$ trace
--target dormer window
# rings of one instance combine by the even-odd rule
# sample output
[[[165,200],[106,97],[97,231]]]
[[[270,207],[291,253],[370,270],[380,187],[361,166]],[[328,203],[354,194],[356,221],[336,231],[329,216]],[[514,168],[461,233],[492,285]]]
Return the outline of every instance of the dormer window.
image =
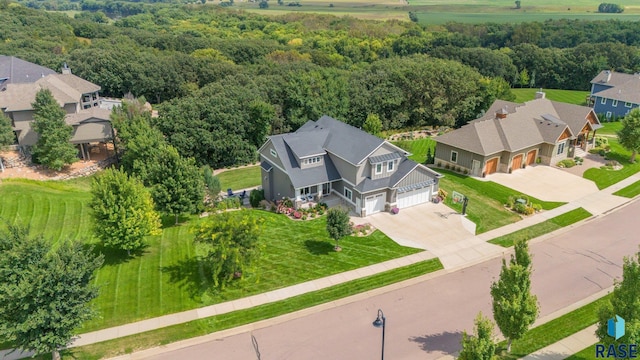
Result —
[[[387,164],[387,172],[392,172],[394,169],[394,161],[389,161]]]
[[[314,157],[306,159],[303,160],[303,164],[313,164],[320,163],[322,158],[319,156],[315,157]]]
[[[382,173],[383,165],[382,163],[377,163],[375,166],[375,174],[380,174]]]

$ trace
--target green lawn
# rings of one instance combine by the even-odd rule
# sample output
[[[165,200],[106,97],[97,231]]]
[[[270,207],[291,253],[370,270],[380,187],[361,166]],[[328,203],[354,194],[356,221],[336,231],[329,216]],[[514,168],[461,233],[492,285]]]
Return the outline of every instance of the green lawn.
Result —
[[[552,89],[543,89],[548,99],[555,101],[579,105],[586,105],[586,98],[590,93],[587,91],[562,90]],[[535,93],[540,89],[534,88],[516,88],[511,90],[516,97],[514,102],[521,103],[535,99]]]
[[[516,240],[529,240],[556,230],[592,216],[592,214],[582,208],[579,208],[537,224],[491,240],[488,242],[505,247],[513,246]]]
[[[230,188],[234,191],[261,185],[261,175],[260,166],[253,166],[249,167],[227,170],[216,175],[220,180],[222,192]]]
[[[360,293],[442,269],[442,265],[437,258],[414,264],[316,291],[297,296],[292,298],[248,309],[238,311],[161,329],[92,345],[72,349],[62,354],[78,359],[96,359],[115,356],[134,351],[152,347],[202,335],[285,314]]]
[[[613,193],[613,195],[615,195],[629,198],[633,198],[638,195],[640,194],[640,181],[638,181],[628,186]]]
[[[640,162],[632,163],[629,162],[631,153],[625,149],[614,139],[609,139],[609,144],[611,147],[611,152],[607,154],[607,158],[618,161],[624,167],[620,170],[609,170],[597,168],[588,169],[583,175],[584,178],[594,181],[600,190],[610,186],[640,171]]]
[[[507,210],[504,206],[510,196],[516,196],[522,194],[514,190],[490,181],[481,181],[474,178],[449,171],[441,169],[434,169],[445,175],[440,181],[440,188],[444,189],[449,195],[444,203],[460,213],[462,206],[461,204],[455,204],[451,201],[452,197],[452,191],[456,191],[468,197],[469,199],[467,210],[468,218],[477,225],[476,232],[478,234],[506,225],[513,223],[521,219],[519,215],[511,211]],[[528,196],[531,202],[540,204],[546,211],[565,204],[560,202],[547,202]]]
[[[592,345],[573,355],[565,359],[568,360],[594,360],[596,359],[595,354],[595,347]]]
[[[513,341],[511,354],[502,354],[501,359],[517,359],[525,356],[556,342],[590,326],[598,321],[598,312],[601,307],[610,301],[612,295],[609,294],[597,300],[540,326],[534,328],[527,332],[521,339]],[[506,341],[499,343],[499,348],[506,349]]]
[[[413,154],[409,158],[421,164],[425,163],[428,149],[431,149],[431,153],[433,156],[434,152],[436,143],[434,139],[428,138],[422,138],[424,139],[412,140],[406,140],[394,141],[393,144]]]
[[[333,244],[326,234],[324,218],[303,222],[294,222],[283,216],[256,210],[237,212],[264,219],[262,239],[266,245],[261,265],[260,280],[257,284],[251,276],[222,292],[210,290],[211,282],[203,274],[196,261],[191,232],[192,225],[201,220],[196,218],[186,219],[185,223],[163,229],[162,235],[148,238],[149,245],[141,256],[127,260],[122,254],[104,250],[91,239],[89,210],[87,206],[90,196],[86,189],[86,182],[46,182],[6,180],[0,184],[0,219],[30,224],[33,233],[43,233],[54,242],[64,238],[81,239],[105,253],[105,263],[96,275],[96,282],[100,287],[100,295],[94,303],[101,316],[87,323],[81,331],[89,331],[171,313],[195,308],[271,290],[418,252],[418,249],[401,247],[379,231],[365,238],[350,237],[341,242],[342,252],[332,252]]]
[[[617,132],[622,129],[622,124],[619,120],[614,122],[602,122],[603,128],[597,130],[597,135],[616,135],[617,137]]]

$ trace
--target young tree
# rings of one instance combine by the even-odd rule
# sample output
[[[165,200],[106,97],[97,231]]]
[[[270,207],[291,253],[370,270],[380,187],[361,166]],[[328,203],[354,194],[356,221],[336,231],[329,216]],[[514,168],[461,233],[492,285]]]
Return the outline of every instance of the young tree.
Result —
[[[640,266],[639,253],[631,257],[625,257],[623,263],[623,275],[621,281],[614,280],[614,288],[612,297],[609,304],[607,304],[600,309],[598,326],[596,333],[600,341],[607,348],[611,345],[617,346],[621,344],[628,344],[640,342],[640,314],[637,309],[640,309]],[[607,329],[609,320],[615,317],[616,315],[625,320],[625,335],[617,339],[608,335]]]
[[[517,0],[515,1],[516,9],[521,9],[521,2],[520,0]]]
[[[32,129],[40,135],[32,151],[33,160],[47,167],[58,171],[62,169],[65,165],[73,163],[77,158],[77,150],[70,142],[73,132],[73,128],[65,123],[65,113],[53,96],[50,90],[46,89],[42,89],[36,95],[35,101],[32,105],[34,109],[34,120],[32,124]]]
[[[220,181],[218,177],[214,175],[212,169],[207,165],[202,168],[203,173],[204,183],[206,187],[206,192],[211,202],[216,201],[219,195],[221,190],[221,186]]]
[[[192,158],[186,159],[182,158],[174,147],[167,145],[161,150],[156,162],[149,164],[148,168],[149,172],[148,181],[151,186],[151,193],[158,209],[165,213],[174,215],[176,224],[178,223],[179,215],[187,213],[194,213],[200,209],[204,198],[204,182],[200,171]]]
[[[458,357],[458,360],[490,360],[494,358],[496,349],[496,345],[493,332],[494,327],[490,320],[482,315],[481,311],[474,321],[475,327],[473,335],[468,335],[465,330],[463,334],[462,344],[462,349]]]
[[[378,115],[373,114],[369,114],[363,124],[363,130],[370,134],[377,136],[381,133],[382,129],[382,123]]]
[[[640,108],[636,108],[631,111],[621,120],[622,128],[617,133],[619,142],[623,147],[632,152],[630,162],[634,163],[637,153],[640,148]]]
[[[330,208],[327,212],[327,221],[326,228],[330,238],[332,238],[336,243],[334,248],[336,251],[340,251],[339,240],[352,233],[352,228],[350,223],[349,214],[349,210],[345,208],[339,207]]]
[[[211,217],[209,221],[201,223],[195,230],[195,243],[202,245],[204,254],[203,261],[208,266],[212,272],[214,285],[223,288],[235,278],[243,277],[247,271],[255,271],[256,265],[260,258],[262,247],[259,240],[261,219],[241,213],[225,213]]]
[[[521,88],[525,86],[529,85],[530,78],[527,69],[523,69],[520,73],[519,79],[519,83]]]
[[[93,283],[93,273],[103,264],[103,257],[94,255],[79,242],[64,241],[54,247],[41,236],[30,236],[27,228],[15,225],[9,225],[8,230],[0,234],[0,339],[14,343],[20,350],[33,351],[37,354],[52,353],[53,359],[60,359],[58,349],[67,346],[82,323],[93,316],[94,312],[89,304],[98,294],[98,289]]]
[[[91,205],[94,222],[94,232],[105,246],[127,251],[128,254],[143,247],[145,237],[151,235],[159,235],[161,226],[159,216],[154,209],[154,204],[150,194],[139,179],[129,176],[121,170],[108,169],[95,178],[91,186],[92,199]]]
[[[499,280],[491,285],[492,306],[494,318],[501,332],[508,340],[507,351],[510,352],[512,340],[522,337],[537,317],[539,309],[536,296],[531,294],[530,287],[531,261],[527,246],[525,241],[517,241],[515,247],[515,255],[512,255],[508,265],[504,258]]]
[[[2,150],[7,146],[13,144],[15,139],[15,135],[13,129],[11,125],[11,120],[5,116],[3,112],[0,112],[0,150]],[[0,171],[4,172],[4,167],[1,156],[0,159]]]

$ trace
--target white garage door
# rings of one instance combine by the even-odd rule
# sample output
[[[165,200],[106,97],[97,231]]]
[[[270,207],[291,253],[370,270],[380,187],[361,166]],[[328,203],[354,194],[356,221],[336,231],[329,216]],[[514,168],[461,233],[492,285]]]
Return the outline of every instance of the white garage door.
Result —
[[[369,215],[383,211],[385,206],[384,195],[385,194],[379,194],[374,196],[366,197],[365,202],[365,207],[366,215]]]
[[[397,200],[397,208],[405,208],[424,203],[428,202],[430,198],[430,194],[431,186],[401,193],[398,193]]]

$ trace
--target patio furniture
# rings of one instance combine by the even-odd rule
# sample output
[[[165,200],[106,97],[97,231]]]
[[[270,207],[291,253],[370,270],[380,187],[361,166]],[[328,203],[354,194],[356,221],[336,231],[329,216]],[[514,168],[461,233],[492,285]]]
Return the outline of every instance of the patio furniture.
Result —
[[[310,194],[308,195],[307,196],[307,200],[310,202],[314,200],[314,196]]]
[[[230,187],[229,189],[228,187],[227,192],[228,197],[234,197],[235,195]]]
[[[241,200],[245,200],[244,199],[246,196],[247,191],[246,190],[242,190],[244,191],[240,194],[237,194],[237,196],[239,196]]]

